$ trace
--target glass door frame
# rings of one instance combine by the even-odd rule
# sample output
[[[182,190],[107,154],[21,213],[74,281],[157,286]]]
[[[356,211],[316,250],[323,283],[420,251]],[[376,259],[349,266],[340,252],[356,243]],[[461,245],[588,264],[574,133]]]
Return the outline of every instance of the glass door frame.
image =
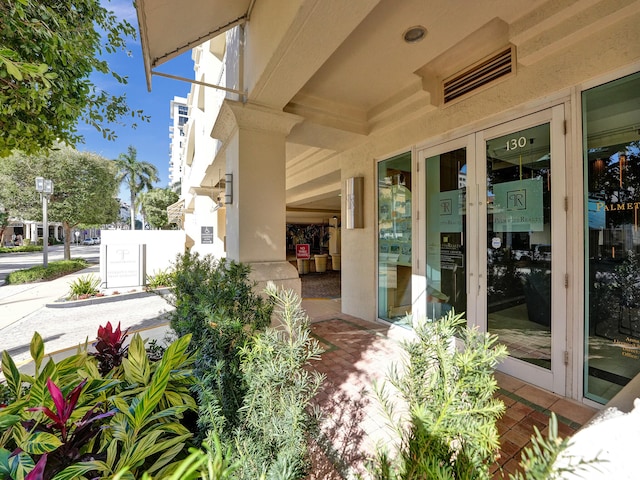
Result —
[[[426,206],[426,188],[427,184],[426,175],[426,159],[438,155],[464,148],[467,153],[467,212],[469,207],[469,161],[475,158],[475,134],[469,134],[456,139],[418,150],[416,157],[417,185],[415,206],[418,210],[417,219],[415,223],[413,252],[417,252],[414,262],[413,297],[414,314],[416,318],[427,317],[427,277],[426,264],[427,254],[426,250],[427,232],[425,204]],[[467,305],[469,309],[474,304],[469,290],[470,276],[474,275],[469,269],[469,251],[465,252],[467,264],[466,287],[467,295]],[[467,214],[465,227],[469,237],[475,237],[477,233],[477,222],[472,222]],[[467,322],[469,323],[470,313],[466,312]]]
[[[499,370],[546,389],[564,395],[566,388],[567,360],[567,338],[566,334],[568,297],[566,284],[567,264],[566,157],[564,126],[565,116],[564,105],[558,105],[548,109],[532,114],[477,132],[476,137],[477,160],[473,166],[473,191],[469,197],[477,199],[475,206],[471,206],[469,217],[478,219],[478,248],[472,250],[472,256],[476,254],[477,275],[470,283],[470,290],[475,290],[479,292],[475,319],[479,322],[477,326],[483,331],[487,331],[487,277],[486,273],[487,257],[487,185],[485,180],[486,162],[486,141],[498,137],[546,123],[550,124],[551,161],[553,166],[551,194],[551,241],[553,256],[552,261],[551,284],[552,297],[551,302],[551,370],[546,369],[508,356],[500,366]]]
[[[567,320],[569,299],[566,281],[568,268],[567,259],[567,220],[566,201],[567,197],[566,170],[565,104],[561,104],[524,116],[435,145],[419,149],[416,156],[417,185],[415,206],[418,210],[415,225],[413,251],[417,253],[414,257],[413,303],[415,316],[426,316],[426,257],[426,240],[427,236],[425,216],[426,186],[426,159],[464,147],[467,151],[466,230],[468,234],[466,241],[467,325],[487,332],[487,222],[486,141],[495,138],[546,123],[550,125],[551,160],[554,167],[551,196],[552,221],[551,240],[553,251],[551,287],[553,292],[551,306],[552,337],[551,342],[551,370],[510,357],[501,363],[498,370],[551,391],[564,395],[566,390],[568,340],[567,335]]]

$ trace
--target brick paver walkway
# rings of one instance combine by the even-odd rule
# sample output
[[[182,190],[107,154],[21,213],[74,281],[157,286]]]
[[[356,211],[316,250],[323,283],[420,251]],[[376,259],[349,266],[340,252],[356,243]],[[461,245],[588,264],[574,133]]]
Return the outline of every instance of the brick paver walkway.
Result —
[[[362,320],[341,313],[339,300],[306,299],[302,302],[312,322],[312,331],[326,350],[314,368],[326,375],[325,387],[315,399],[315,403],[324,414],[315,460],[313,480],[348,478],[359,472],[367,479],[365,464],[375,451],[376,444],[380,442],[388,444],[392,438],[373,392],[373,383],[383,380],[393,362],[398,362],[402,355],[401,340],[411,336],[408,331]],[[497,393],[507,407],[506,414],[497,422],[501,438],[500,460],[491,468],[495,479],[507,478],[517,468],[522,448],[529,443],[534,426],[546,434],[550,413],[555,412],[558,418],[560,435],[570,436],[596,413],[595,409],[540,389],[502,373],[495,372],[501,390]]]

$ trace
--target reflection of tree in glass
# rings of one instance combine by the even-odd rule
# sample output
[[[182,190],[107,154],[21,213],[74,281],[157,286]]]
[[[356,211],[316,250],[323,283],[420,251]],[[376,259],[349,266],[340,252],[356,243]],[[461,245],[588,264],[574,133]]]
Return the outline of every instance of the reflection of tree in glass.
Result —
[[[621,304],[626,307],[637,307],[640,300],[640,268],[638,254],[631,250],[627,252],[627,258],[618,266],[614,269],[614,281],[617,285],[617,290],[619,293]]]
[[[516,266],[516,261],[511,254],[505,247],[501,249],[491,249],[491,253],[488,257],[487,273],[488,277],[488,286],[487,290],[489,306],[506,301],[514,301],[523,296],[522,275]]]
[[[640,332],[640,256],[630,249],[627,253],[627,258],[614,268],[611,273],[600,271],[595,273],[595,277],[592,306],[590,314],[592,318],[598,318],[609,319],[609,321],[599,322],[596,328],[596,334],[611,338],[620,333],[638,337]],[[618,323],[614,326],[611,321],[612,319]]]
[[[597,193],[599,198],[603,198],[605,205],[609,206],[617,204],[635,203],[640,201],[640,142],[636,141],[630,143],[611,146],[601,149],[590,149],[589,154],[589,191],[592,195]],[[611,208],[606,214],[607,225],[613,227],[634,222],[634,209],[623,209]]]

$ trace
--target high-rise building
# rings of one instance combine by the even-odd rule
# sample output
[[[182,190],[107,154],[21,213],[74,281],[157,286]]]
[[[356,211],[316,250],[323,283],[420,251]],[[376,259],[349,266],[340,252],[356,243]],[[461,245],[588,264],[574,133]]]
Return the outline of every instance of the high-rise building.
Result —
[[[183,155],[185,142],[186,126],[189,118],[188,113],[187,99],[176,95],[170,103],[170,117],[172,122],[169,128],[170,136],[170,149],[169,154],[170,158],[169,167],[169,182],[171,187],[179,186],[183,164]]]

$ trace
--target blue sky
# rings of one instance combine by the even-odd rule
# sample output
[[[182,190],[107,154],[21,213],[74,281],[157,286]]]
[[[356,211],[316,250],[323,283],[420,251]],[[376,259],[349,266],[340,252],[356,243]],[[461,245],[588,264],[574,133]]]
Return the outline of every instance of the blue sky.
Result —
[[[110,76],[100,75],[92,75],[92,80],[96,86],[112,94],[126,93],[128,105],[134,110],[142,109],[145,115],[151,116],[150,122],[137,121],[137,129],[116,125],[112,126],[118,136],[114,142],[103,139],[102,134],[91,127],[83,124],[79,125],[79,133],[85,137],[85,143],[76,145],[78,150],[95,152],[109,159],[116,159],[120,153],[126,152],[129,145],[136,146],[138,160],[147,161],[157,166],[160,180],[156,187],[166,187],[168,183],[169,151],[170,102],[174,96],[186,97],[190,89],[190,83],[153,76],[152,81],[152,91],[148,93],[146,82],[140,40],[139,38],[129,40],[128,48],[131,53],[130,57],[124,52],[105,56],[111,69],[120,75],[128,77],[128,84],[123,86]],[[157,70],[188,78],[193,78],[193,64],[190,51],[161,65]],[[103,0],[102,4],[118,16],[127,20],[138,30],[136,13],[131,0]],[[128,201],[128,190],[121,190],[121,200]],[[130,117],[124,119],[126,123],[132,121]]]

